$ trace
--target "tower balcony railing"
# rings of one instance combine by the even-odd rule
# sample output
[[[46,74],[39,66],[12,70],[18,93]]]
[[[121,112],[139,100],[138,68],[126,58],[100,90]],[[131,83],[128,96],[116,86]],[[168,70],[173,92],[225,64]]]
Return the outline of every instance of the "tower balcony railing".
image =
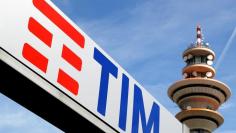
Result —
[[[200,45],[195,44],[197,43],[191,43],[186,50],[194,48],[200,48],[198,47],[203,48],[210,48],[209,44],[208,43],[202,42],[202,44]]]

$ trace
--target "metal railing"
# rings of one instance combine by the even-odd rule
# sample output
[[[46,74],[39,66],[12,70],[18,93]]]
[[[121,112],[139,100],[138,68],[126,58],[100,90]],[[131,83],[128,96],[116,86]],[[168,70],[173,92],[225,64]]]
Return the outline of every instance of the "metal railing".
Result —
[[[186,50],[194,48],[200,48],[198,47],[203,48],[210,48],[209,44],[204,42],[200,45],[195,44],[197,43],[191,43]]]

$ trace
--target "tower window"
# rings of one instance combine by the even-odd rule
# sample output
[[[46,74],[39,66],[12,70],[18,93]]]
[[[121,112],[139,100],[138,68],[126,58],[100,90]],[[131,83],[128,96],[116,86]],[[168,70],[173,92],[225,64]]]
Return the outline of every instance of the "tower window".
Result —
[[[205,64],[207,63],[207,57],[203,56],[201,58],[201,62]]]
[[[203,56],[195,56],[190,59],[186,61],[187,65],[200,64],[207,64],[207,57]]]
[[[203,63],[201,61],[201,57],[197,56],[195,58],[195,63],[198,64]]]

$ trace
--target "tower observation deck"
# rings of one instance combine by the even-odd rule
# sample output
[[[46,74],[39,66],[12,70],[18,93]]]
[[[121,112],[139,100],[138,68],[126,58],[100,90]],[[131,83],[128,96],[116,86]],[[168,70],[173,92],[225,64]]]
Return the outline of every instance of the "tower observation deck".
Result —
[[[211,133],[222,124],[224,120],[223,117],[217,110],[231,95],[231,91],[227,85],[215,79],[213,79],[216,73],[215,69],[212,66],[214,58],[215,60],[215,55],[214,51],[210,49],[209,44],[204,42],[202,38],[202,34],[201,27],[198,25],[196,29],[197,34],[197,38],[196,43],[193,44],[183,52],[183,59],[186,63],[186,66],[182,69],[183,79],[176,82],[169,87],[168,92],[169,97],[177,104],[181,110],[176,116],[176,118],[189,127],[192,133]]]

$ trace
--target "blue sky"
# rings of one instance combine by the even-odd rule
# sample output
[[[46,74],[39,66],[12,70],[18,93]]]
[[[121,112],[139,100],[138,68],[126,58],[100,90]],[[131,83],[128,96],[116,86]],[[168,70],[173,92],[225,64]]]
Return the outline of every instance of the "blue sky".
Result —
[[[190,43],[195,41],[195,28],[197,24],[201,24],[205,39],[211,46],[217,56],[216,63],[230,38],[236,26],[236,4],[235,0],[229,0],[223,1],[217,0],[181,0],[179,1],[173,0],[84,0],[53,0],[53,2],[95,41],[123,67],[139,82],[150,92],[169,110],[175,115],[180,109],[168,98],[167,93],[168,86],[177,80],[182,79],[181,71],[185,64],[181,57],[182,53]],[[0,132],[13,133],[29,133],[33,132],[40,133],[57,133],[62,131],[57,129],[37,116],[0,94]],[[236,91],[235,92],[236,84],[236,44],[236,37],[232,36],[228,49],[220,62],[217,72],[216,78],[224,82],[230,86],[233,94],[229,101],[219,110],[225,118],[225,123],[215,133],[236,133],[236,129],[235,125],[236,121]]]

